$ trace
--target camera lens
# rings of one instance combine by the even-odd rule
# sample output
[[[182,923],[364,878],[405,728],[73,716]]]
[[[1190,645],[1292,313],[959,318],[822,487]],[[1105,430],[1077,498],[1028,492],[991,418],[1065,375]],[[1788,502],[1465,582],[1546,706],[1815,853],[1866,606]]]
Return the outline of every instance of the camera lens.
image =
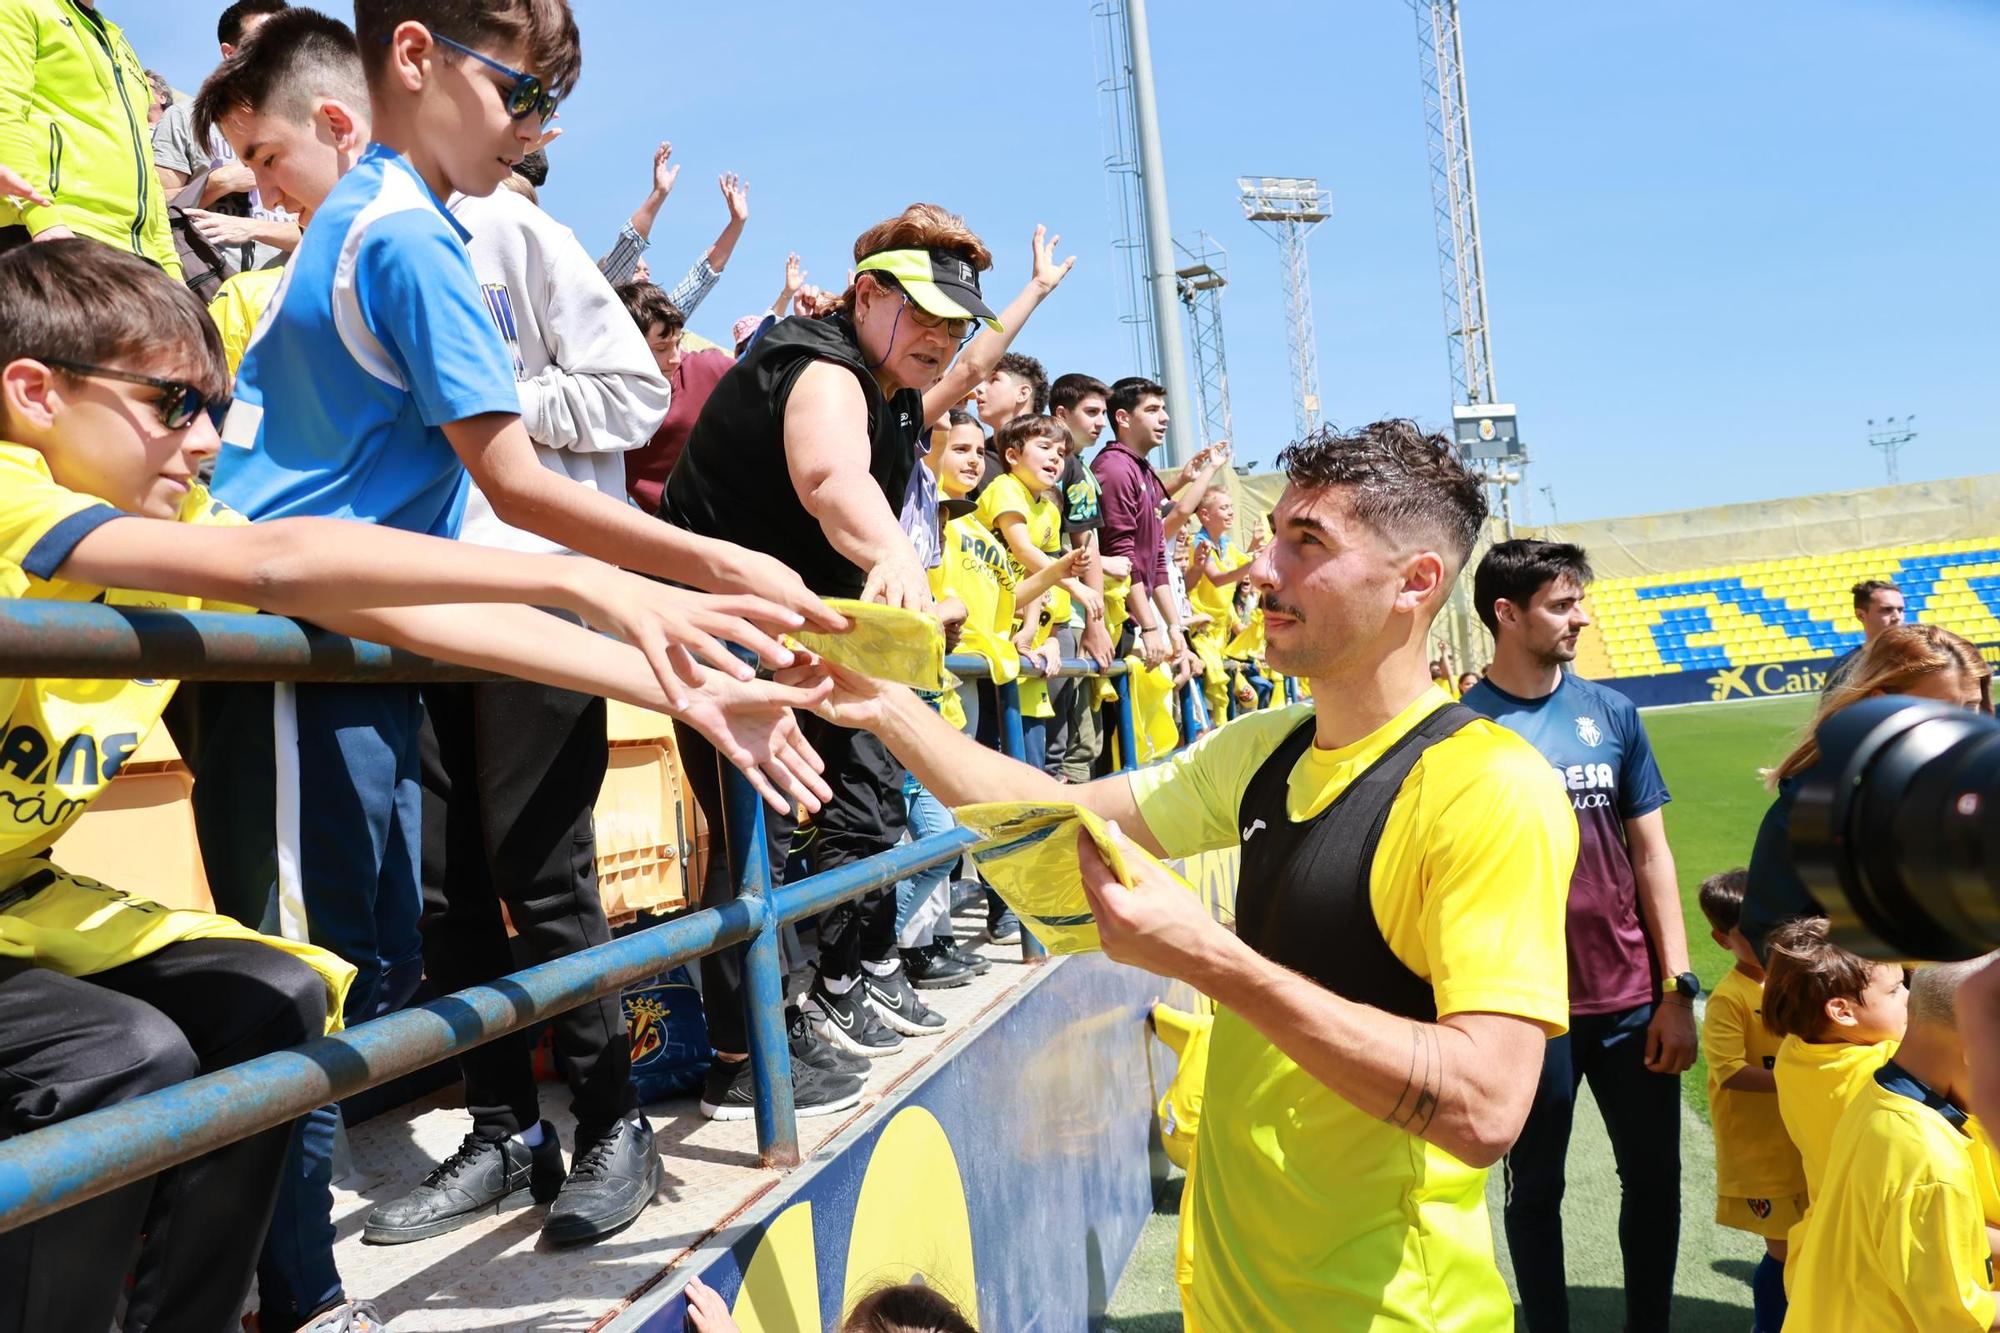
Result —
[[[1971,959],[2000,946],[2000,742],[2000,725],[1987,716],[1935,702],[1888,697],[1857,702],[1826,720],[1817,734],[1823,760],[1801,786],[1792,813],[1791,836],[1796,870],[1828,916],[1834,941],[1868,957],[1899,960]]]

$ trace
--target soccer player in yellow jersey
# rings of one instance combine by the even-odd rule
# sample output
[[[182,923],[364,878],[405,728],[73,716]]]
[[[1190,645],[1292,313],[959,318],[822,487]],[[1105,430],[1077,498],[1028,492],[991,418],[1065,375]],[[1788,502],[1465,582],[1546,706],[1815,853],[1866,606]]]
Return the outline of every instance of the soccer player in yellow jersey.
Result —
[[[1910,980],[1907,1031],[1896,1053],[1861,1083],[1835,1128],[1823,1177],[1794,1260],[1789,1327],[1828,1333],[1972,1333],[2000,1327],[1993,1287],[1994,1272],[1965,1107],[1970,1074],[1956,1019],[1959,986],[1988,960],[1920,966]]]
[[[1701,886],[1698,900],[1716,943],[1734,956],[1737,962],[1710,994],[1701,1033],[1701,1047],[1708,1066],[1707,1096],[1715,1138],[1717,1193],[1716,1222],[1763,1238],[1767,1252],[1753,1273],[1754,1333],[1779,1333],[1786,1317],[1783,1277],[1788,1229],[1802,1219],[1807,1199],[1800,1155],[1785,1130],[1776,1099],[1775,1063],[1780,1041],[1763,1022],[1764,971],[1737,922],[1749,875],[1740,868],[1709,877]]]
[[[1262,596],[1271,666],[1311,680],[1312,703],[1240,716],[1165,764],[1083,785],[1061,785],[956,733],[907,691],[836,671],[827,716],[874,731],[942,800],[1072,801],[1119,825],[1124,836],[1160,856],[1243,845],[1236,933],[1218,924],[1184,883],[1162,874],[1120,889],[1094,851],[1082,855],[1097,926],[1109,957],[1189,982],[1218,1004],[1188,1214],[1195,1255],[1185,1325],[1202,1333],[1354,1328],[1495,1333],[1512,1328],[1513,1306],[1495,1265],[1484,1195],[1486,1170],[1508,1150],[1527,1115],[1548,1036],[1563,1031],[1569,1009],[1562,907],[1577,848],[1577,822],[1549,765],[1520,737],[1457,706],[1427,678],[1427,635],[1486,517],[1483,491],[1444,438],[1388,420],[1346,435],[1323,429],[1280,456],[1290,476],[1268,545],[1248,575]]]
[[[194,474],[219,446],[210,410],[228,402],[219,336],[191,291],[143,260],[92,241],[68,238],[16,249],[0,261],[0,596],[30,601],[180,610],[264,608],[459,661],[662,709],[666,663],[532,608],[554,606],[637,639],[643,627],[689,646],[652,582],[591,562],[495,551],[336,519],[287,519],[253,526],[209,496]],[[317,1036],[340,1010],[355,969],[319,948],[256,935],[219,916],[145,902],[146,884],[111,887],[65,871],[49,853],[145,738],[174,693],[172,680],[0,679],[0,1139],[29,1131]],[[269,1220],[292,1127],[284,1125],[0,1237],[0,1329],[107,1328],[141,1227],[145,1227],[125,1326],[218,1328],[235,1323]],[[827,796],[787,707],[814,695],[726,677],[712,668],[700,684],[676,686],[693,723],[751,761],[774,804]],[[778,661],[790,655],[733,614],[711,622],[718,634],[749,630]]]
[[[1774,1063],[1777,1102],[1787,1133],[1800,1152],[1808,1197],[1808,1218],[1824,1175],[1836,1125],[1853,1096],[1894,1052],[1906,1022],[1908,994],[1901,967],[1862,959],[1830,942],[1823,917],[1792,920],[1771,933],[1767,941],[1763,1015],[1768,1030],[1782,1038]],[[1787,1292],[1794,1292],[1798,1241],[1806,1226],[1803,1220],[1791,1228],[1786,1277]]]

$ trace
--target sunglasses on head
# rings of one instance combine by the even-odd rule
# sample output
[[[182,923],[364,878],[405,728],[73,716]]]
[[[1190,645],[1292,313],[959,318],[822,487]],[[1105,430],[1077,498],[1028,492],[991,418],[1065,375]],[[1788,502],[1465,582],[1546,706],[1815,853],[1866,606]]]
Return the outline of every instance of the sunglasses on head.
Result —
[[[534,111],[545,121],[553,117],[560,99],[557,95],[546,91],[540,78],[511,68],[462,43],[436,32],[431,32],[435,41],[475,60],[513,81],[505,96],[505,106],[510,118],[520,120]],[[388,44],[391,38],[383,37],[384,44]]]
[[[211,400],[199,387],[185,381],[171,380],[62,359],[44,358],[45,364],[69,371],[81,377],[105,379],[148,386],[160,390],[160,396],[152,402],[162,426],[169,430],[179,430],[188,426],[205,410],[218,428],[232,401],[227,395]]]

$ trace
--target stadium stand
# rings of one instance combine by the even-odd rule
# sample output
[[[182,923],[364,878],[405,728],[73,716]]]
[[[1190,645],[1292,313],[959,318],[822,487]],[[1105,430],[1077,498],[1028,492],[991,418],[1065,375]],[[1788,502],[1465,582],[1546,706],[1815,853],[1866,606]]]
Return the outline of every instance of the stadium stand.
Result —
[[[1837,656],[1862,642],[1852,613],[1851,585],[1867,577],[1891,580],[1903,591],[1909,621],[1942,625],[1979,644],[2000,640],[2000,537],[1863,549],[1837,555],[1764,560],[1727,567],[1602,579],[1592,585],[1589,599],[1594,621],[1579,646],[1578,669],[1589,677],[1631,677]]]

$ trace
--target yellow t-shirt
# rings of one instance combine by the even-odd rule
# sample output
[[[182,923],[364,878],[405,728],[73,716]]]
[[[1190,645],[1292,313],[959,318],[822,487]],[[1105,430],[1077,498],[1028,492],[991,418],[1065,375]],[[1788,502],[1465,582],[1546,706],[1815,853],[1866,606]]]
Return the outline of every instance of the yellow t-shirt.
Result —
[[[969,514],[950,519],[943,527],[941,563],[929,573],[933,596],[957,595],[969,610],[957,651],[984,657],[997,684],[1016,678],[1020,660],[1011,640],[1016,575],[1003,541],[974,515]]]
[[[1951,1126],[1937,1109],[1880,1085],[1871,1075],[1858,1087],[1835,1128],[1824,1177],[1800,1244],[1788,1262],[1790,1306],[1785,1325],[1821,1333],[1944,1333],[1990,1329],[1996,1312],[1990,1251],[1972,1158],[1972,1140]]]
[[[1236,584],[1219,587],[1211,583],[1204,572],[1189,581],[1188,593],[1190,605],[1197,614],[1207,613],[1212,619],[1197,635],[1213,639],[1219,648],[1231,638],[1230,624],[1233,618]],[[1196,530],[1195,541],[1197,552],[1213,551],[1216,564],[1226,573],[1249,563],[1251,557],[1224,537],[1221,542],[1209,537],[1204,530]]]
[[[1709,996],[1701,1034],[1702,1050],[1708,1066],[1708,1098],[1715,1140],[1717,1192],[1720,1197],[1768,1199],[1793,1196],[1806,1190],[1799,1152],[1787,1135],[1775,1093],[1723,1089],[1721,1085],[1745,1068],[1773,1070],[1781,1039],[1770,1032],[1761,1019],[1762,984],[1732,967]]]
[[[1982,1208],[1988,1226],[2000,1226],[2000,1148],[1977,1116],[1967,1116],[1967,1131],[1972,1141],[1973,1162]]]
[[[176,686],[174,681],[0,678],[0,714],[8,719],[0,747],[0,889],[16,882],[33,856],[49,849],[116,773],[161,715]],[[0,442],[0,597],[185,610],[204,607],[200,598],[160,593],[100,588],[55,577],[79,541],[103,523],[131,518],[102,500],[58,485],[37,450]],[[195,486],[184,499],[178,521],[205,526],[238,525],[245,521]],[[9,952],[0,928],[0,956]],[[248,610],[211,604],[207,609]]]
[[[1778,1084],[1776,1098],[1786,1132],[1800,1153],[1808,1195],[1817,1197],[1839,1118],[1855,1094],[1894,1053],[1896,1042],[1867,1045],[1809,1042],[1787,1035],[1780,1043],[1773,1070]]]
[[[1005,535],[1000,522],[1001,515],[1014,513],[1023,515],[1030,543],[1052,559],[1062,554],[1061,509],[1047,494],[1031,495],[1025,483],[1010,473],[995,478],[979,496],[977,516],[1005,545]],[[1044,624],[1055,626],[1066,624],[1069,617],[1071,598],[1059,583],[1051,590],[1045,603]],[[1031,573],[1009,553],[1017,583]]]
[[[285,272],[283,267],[250,270],[233,275],[225,280],[208,306],[208,310],[221,335],[226,364],[232,378],[236,375],[245,352],[254,335]]]
[[[1512,1328],[1512,1304],[1495,1264],[1484,1193],[1486,1173],[1360,1110],[1307,1074],[1233,1011],[1217,1008],[1190,1206],[1196,1262],[1185,1311],[1189,1330],[1345,1329],[1495,1331]],[[1563,914],[1577,847],[1577,826],[1565,792],[1541,755],[1514,733],[1481,718],[1426,751],[1400,789],[1370,869],[1376,921],[1393,953],[1432,988],[1439,1016],[1478,1011],[1522,1016],[1555,1036],[1569,1018]],[[1297,706],[1239,716],[1163,764],[1131,774],[1133,793],[1149,830],[1174,857],[1237,845],[1239,802],[1254,772],[1312,710]],[[1303,820],[1323,810],[1396,740],[1449,699],[1431,688],[1377,732],[1337,750],[1309,749],[1292,770],[1287,788],[1290,817]]]

